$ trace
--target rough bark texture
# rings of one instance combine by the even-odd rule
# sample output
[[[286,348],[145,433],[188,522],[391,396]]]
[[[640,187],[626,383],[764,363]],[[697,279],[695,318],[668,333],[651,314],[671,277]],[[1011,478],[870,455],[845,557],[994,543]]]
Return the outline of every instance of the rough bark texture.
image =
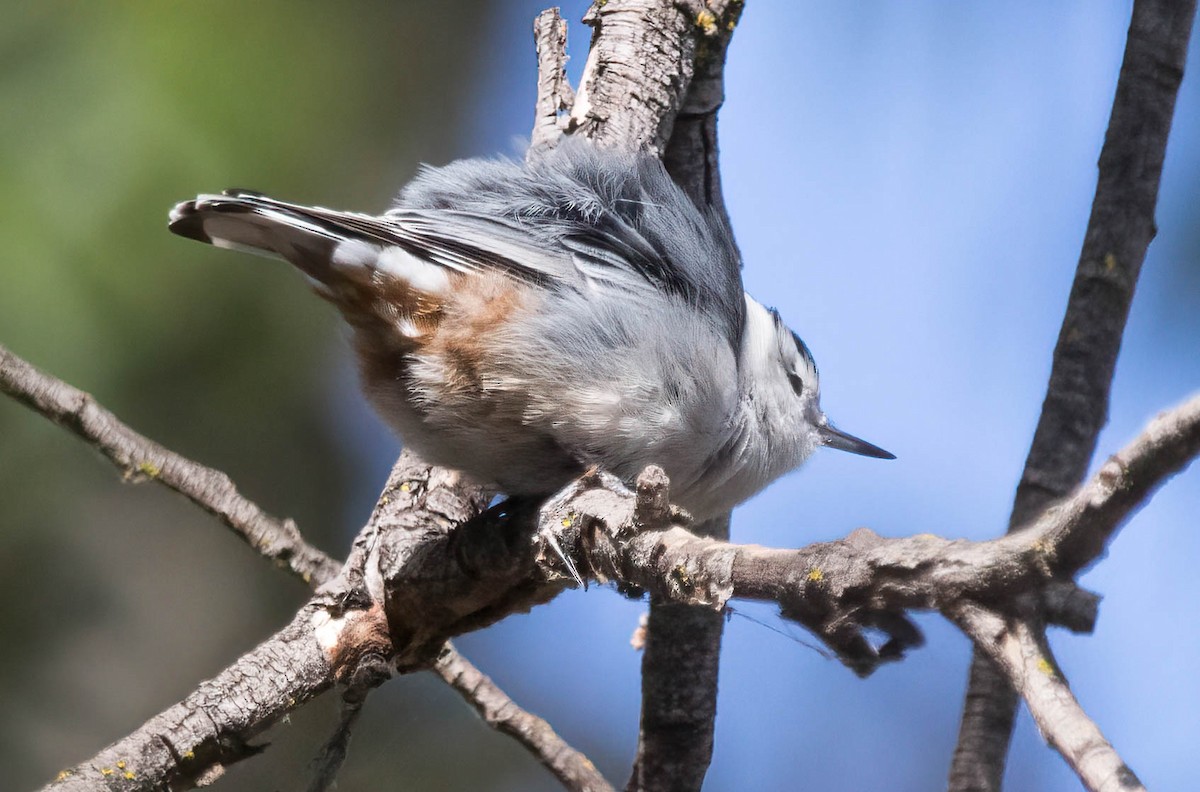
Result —
[[[1098,184],[1067,309],[1055,349],[1053,366],[1044,404],[1017,491],[1010,526],[1019,527],[1081,482],[1095,449],[1098,434],[1107,421],[1111,381],[1134,291],[1149,245],[1156,232],[1155,211],[1166,148],[1196,9],[1195,0],[1136,0],[1110,121],[1098,165]]]
[[[1108,415],[1110,385],[1137,279],[1156,228],[1154,216],[1166,147],[1196,9],[1196,0],[1136,0],[1109,124],[1100,158],[1098,183],[1073,286],[1055,351],[1045,401],[1015,497],[1009,529],[1025,525],[1052,502],[1068,494],[1083,478]],[[950,792],[992,792],[1000,790],[1017,701],[1016,694],[981,651],[973,654],[958,743],[950,771]]]
[[[627,790],[699,790],[711,760],[714,740],[720,651],[725,619],[723,614],[710,608],[677,604],[658,596],[652,596],[644,637],[641,692],[642,697],[638,748]],[[704,535],[728,539],[728,519],[700,526]]]
[[[594,28],[592,43],[570,117],[569,132],[586,136],[601,145],[647,151],[660,156],[670,135],[676,113],[691,77],[694,41],[686,15],[673,3],[662,0],[612,0],[593,5],[583,20]]]
[[[706,31],[711,31],[698,38],[691,80],[675,119],[663,156],[664,163],[675,182],[681,186],[698,206],[710,208],[727,223],[729,222],[722,196],[717,139],[717,114],[724,101],[724,67],[727,49],[743,8],[741,3],[726,3],[721,11],[721,18],[714,17]]]
[[[734,544],[689,533],[666,507],[668,483],[660,471],[648,471],[633,492],[600,471],[572,484],[537,512],[495,509],[470,520],[488,494],[406,454],[399,460],[367,528],[360,534],[340,575],[323,588],[291,625],[182,702],[54,782],[84,788],[121,770],[124,789],[187,788],[220,767],[254,752],[248,741],[293,707],[337,683],[352,690],[370,688],[391,673],[419,670],[435,663],[446,639],[554,597],[567,579],[548,537],[568,552],[589,577],[639,587],[661,601],[704,607],[718,613],[733,596],[778,602],[784,615],[811,629],[851,668],[862,675],[900,656],[921,637],[904,613],[911,609],[935,609],[959,619],[965,607],[985,608],[988,619],[1039,618],[1043,596],[1061,599],[1061,579],[1092,559],[1131,511],[1200,452],[1200,395],[1155,420],[1139,438],[1112,458],[1086,486],[1024,530],[987,542],[952,541],[929,535],[887,540],[862,528],[844,539],[790,551]],[[1054,745],[1076,750],[1070,733],[1096,728],[1077,722],[1083,712],[1061,707],[1041,724]],[[1109,746],[1110,755],[1093,767],[1125,767]],[[880,647],[868,639],[869,631],[882,631],[888,638]],[[1104,746],[1088,739],[1085,751],[1095,759]]]
[[[310,790],[329,789],[346,754],[350,731],[366,690],[390,676],[394,644],[377,595],[383,579],[377,574],[379,533],[411,526],[439,525],[437,540],[479,511],[488,494],[479,488],[461,484],[454,474],[429,467],[409,455],[401,455],[369,523],[355,543],[347,563],[337,577],[327,574],[331,559],[317,565],[305,580],[322,591],[289,626],[212,680],[201,685],[197,692],[81,765],[62,772],[49,788],[185,789],[212,782],[227,765],[259,752],[249,741],[294,708],[338,682],[347,690],[344,718],[322,752]],[[540,719],[521,709],[448,644],[442,645],[435,670],[476,708],[493,715],[487,722],[520,742],[571,790],[610,790],[588,759],[569,746]],[[0,382],[5,390],[100,448],[123,471],[127,466],[125,455],[107,451],[127,443],[159,448],[130,430],[86,395],[35,369],[0,346]],[[183,492],[219,517],[233,485],[196,489],[213,478],[211,470],[166,451],[179,475],[152,479]],[[294,525],[275,519],[250,504],[263,540],[251,544],[263,557],[279,561],[275,548],[286,543],[299,557],[325,558],[319,551],[305,544]],[[409,636],[418,649],[408,653],[420,666],[430,650]],[[61,420],[65,405],[83,405],[64,414],[85,416],[78,421]]]
[[[333,683],[329,659],[316,639],[312,628],[313,608],[305,607],[289,625],[213,679],[203,683],[186,699],[155,717],[127,737],[107,747],[91,759],[64,772],[45,789],[86,792],[101,789],[144,790],[184,790],[210,782],[220,775],[224,766],[261,751],[249,741],[293,709],[328,689]]]
[[[567,22],[561,17],[558,7],[544,10],[536,19],[534,26],[534,37],[538,63],[538,81],[534,123],[529,151],[531,155],[548,147],[553,147],[567,125],[566,113],[574,104],[574,93],[565,75],[567,34]]]
[[[638,750],[628,788],[632,790],[699,790],[711,761],[716,713],[720,650],[725,620],[722,614],[694,607],[674,605],[652,598],[646,633],[642,669],[642,708]],[[662,157],[674,181],[700,206],[729,226],[721,189],[717,135],[717,113],[724,99],[723,71],[727,46],[741,10],[740,4],[734,4],[723,14],[723,32],[715,20],[711,23],[716,32],[699,39],[691,80]],[[730,515],[698,527],[698,534],[727,539],[730,535]]]

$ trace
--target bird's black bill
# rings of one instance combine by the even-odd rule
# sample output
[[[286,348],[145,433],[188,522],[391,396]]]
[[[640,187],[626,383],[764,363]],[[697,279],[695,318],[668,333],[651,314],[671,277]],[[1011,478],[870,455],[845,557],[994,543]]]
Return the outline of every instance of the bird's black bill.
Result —
[[[842,431],[831,425],[827,425],[822,428],[822,438],[825,446],[859,455],[883,459],[896,459],[895,455],[870,443]]]

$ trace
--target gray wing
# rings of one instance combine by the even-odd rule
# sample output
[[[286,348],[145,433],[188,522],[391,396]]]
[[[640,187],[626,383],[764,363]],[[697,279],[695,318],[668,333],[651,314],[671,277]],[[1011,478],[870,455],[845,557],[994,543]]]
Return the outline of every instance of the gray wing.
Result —
[[[478,218],[531,238],[538,250],[567,253],[569,262],[585,280],[639,293],[648,288],[683,298],[709,317],[735,348],[740,344],[745,308],[740,272],[740,257],[727,224],[715,213],[697,208],[668,175],[659,159],[648,156],[601,150],[581,139],[569,139],[533,162],[473,159],[424,170],[401,194],[391,215],[452,212],[461,218]]]

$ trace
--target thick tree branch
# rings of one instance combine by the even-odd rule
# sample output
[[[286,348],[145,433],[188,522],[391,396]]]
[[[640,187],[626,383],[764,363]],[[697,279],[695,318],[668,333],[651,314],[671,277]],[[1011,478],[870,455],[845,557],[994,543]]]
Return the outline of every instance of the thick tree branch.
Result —
[[[597,29],[593,42],[610,56],[590,60],[583,84],[601,94],[574,106],[576,110],[589,108],[596,114],[581,124],[578,117],[561,116],[572,98],[563,73],[565,28],[554,14],[542,15],[536,28],[540,71],[538,122],[535,126],[535,143],[550,137],[551,128],[567,127],[596,139],[602,144],[660,152],[688,87],[696,51],[693,35],[708,40],[699,58],[705,74],[704,96],[711,96],[714,84],[719,90],[725,43],[740,11],[740,3],[656,3],[653,16],[638,16],[652,4],[613,0],[606,9],[594,9],[591,20]],[[717,614],[701,612],[690,617],[706,621],[707,630],[687,629],[682,636],[698,643],[693,649],[684,641],[677,648],[696,658],[706,651],[712,673],[681,678],[677,673],[667,673],[677,685],[684,684],[712,702],[699,710],[697,739],[700,755],[686,764],[699,769],[694,786],[698,787],[711,750],[717,661],[722,623]],[[716,174],[715,113],[720,101],[692,100],[691,120],[700,122],[706,134],[689,138],[704,149],[694,160],[704,165],[680,181],[696,200],[720,207],[719,179]],[[623,83],[611,91],[606,86],[623,70],[610,68],[622,54],[628,55]],[[687,147],[675,146],[674,164],[688,166]],[[650,74],[642,67],[651,62],[660,66]],[[664,619],[660,619],[660,632],[669,633]],[[663,27],[656,22],[670,19],[673,26]],[[651,647],[647,656],[652,660],[656,653]],[[488,618],[475,611],[473,619]],[[599,28],[611,16],[612,24]],[[615,117],[622,123],[607,123]],[[503,614],[507,606],[496,607]]]
[[[714,738],[721,643],[725,622],[724,615],[703,609],[652,601],[646,628],[642,670],[643,700],[637,753],[628,788],[632,790],[700,790],[711,760]],[[662,156],[666,169],[697,206],[726,227],[730,226],[721,188],[717,134],[717,114],[724,100],[724,68],[727,48],[743,7],[741,2],[701,3],[684,4],[698,30],[692,75]],[[696,528],[703,535],[724,539],[730,538],[730,514]]]
[[[652,596],[643,636],[642,677],[638,748],[627,789],[631,792],[647,790],[700,790],[713,752],[721,644],[725,620],[723,613],[709,608],[678,604],[657,596]],[[728,538],[728,518],[699,527],[720,538]]]
[[[1049,504],[1069,493],[1082,479],[1092,458],[1099,433],[1107,421],[1110,387],[1133,294],[1149,244],[1156,233],[1155,212],[1165,153],[1196,7],[1195,0],[1136,0],[1109,124],[1099,160],[1098,182],[1081,253],[1054,355],[1045,401],[1018,489],[1010,523],[1014,528],[1027,522]]]
[[[552,530],[591,576],[639,586],[663,600],[720,610],[731,597],[769,600],[822,637],[856,672],[865,673],[920,641],[903,611],[917,607],[956,614],[973,602],[1003,615],[1012,603],[1034,601],[1085,556],[1078,548],[1095,553],[1135,505],[1200,451],[1200,396],[1161,416],[1070,499],[1022,531],[989,542],[950,541],[929,535],[887,540],[861,529],[846,539],[792,551],[742,546],[691,534],[673,522],[662,474],[645,473],[635,494],[600,472],[571,486],[536,515],[499,508],[471,520],[489,494],[405,453],[397,464],[367,528],[358,536],[345,567],[290,626],[184,701],[56,782],[82,784],[120,771],[132,775],[130,788],[152,788],[168,781],[180,789],[199,781],[206,772],[254,752],[248,741],[291,708],[337,682],[345,683],[382,669],[409,672],[434,664],[446,639],[552,598],[563,586],[543,537]],[[863,636],[867,628],[883,629],[890,641],[877,648]]]
[[[1200,395],[1154,419],[1143,433],[1112,458],[1086,485],[1026,529],[986,542],[944,539],[928,534],[888,540],[862,528],[845,539],[792,550],[733,544],[692,534],[669,519],[647,528],[646,510],[638,507],[639,497],[602,473],[582,480],[548,504],[541,516],[543,531],[564,522],[558,541],[579,557],[579,568],[599,580],[612,579],[643,589],[664,600],[719,609],[733,597],[777,602],[785,614],[815,631],[855,670],[865,674],[920,639],[904,618],[905,610],[924,609],[952,612],[963,602],[982,603],[1001,614],[1032,599],[1043,613],[1060,611],[1072,595],[1094,605],[1090,595],[1068,594],[1062,578],[1097,556],[1118,526],[1164,482],[1200,454]],[[865,628],[882,629],[894,643],[876,648],[863,637]],[[1087,630],[1087,622],[1072,626]]]
[[[0,346],[0,388],[45,417],[68,428],[115,463],[130,479],[131,460],[140,460],[137,480],[152,479],[183,494],[207,512],[216,515],[260,554],[302,578],[313,588],[328,584],[347,600],[356,586],[366,586],[361,571],[366,561],[366,541],[357,541],[344,580],[334,584],[338,563],[304,541],[294,523],[273,518],[241,495],[225,475],[171,452],[133,431],[88,395],[37,369]],[[183,761],[175,769],[146,754],[146,746],[172,739],[161,732],[162,725],[194,711],[199,705],[191,697],[78,768],[65,772],[60,780],[88,778],[87,768],[99,768],[102,776],[137,772],[132,768],[141,767],[151,787],[170,777],[190,772]],[[518,740],[557,775],[566,771],[593,784],[579,789],[603,789],[582,768],[593,765],[551,731],[509,728],[510,723],[545,723],[520,708],[490,681],[477,689],[485,698],[471,703],[480,711],[505,712],[506,722],[485,721]],[[256,670],[273,671],[294,661],[304,665],[304,657],[292,657],[276,646],[293,647],[282,632],[246,657],[273,656],[271,664],[245,658],[197,692],[214,701],[222,688],[235,702],[246,695],[240,688],[270,685],[270,680],[256,678]],[[372,538],[376,527],[395,510],[413,505],[395,501],[389,492],[406,489],[410,476],[428,474],[427,465],[403,455],[364,535]],[[326,750],[312,788],[327,788],[344,758],[351,725],[362,701],[353,702]],[[239,729],[235,723],[221,723],[225,731],[236,732],[236,739],[225,738],[230,745],[242,745],[279,715],[270,708],[246,716],[255,729]],[[243,753],[229,752],[192,768],[193,784],[205,773],[255,752],[249,749]],[[442,658],[452,658],[464,677],[482,674],[446,643]],[[476,511],[478,499],[461,511],[439,516],[461,522]],[[453,687],[470,700],[472,690],[457,683]],[[153,476],[147,466],[154,465],[158,472]]]
[[[150,480],[179,492],[201,508],[215,516],[235,534],[258,552],[311,585],[318,585],[337,574],[340,564],[303,540],[293,521],[276,519],[242,496],[226,474],[191,461],[138,434],[97,403],[90,395],[40,371],[0,345],[0,390],[77,435],[104,455],[123,472],[126,481],[138,482]]]
[[[85,762],[61,773],[45,790],[91,792],[97,789],[147,790],[184,790],[213,781],[227,765],[253,755],[262,749],[249,742],[284,715],[329,688],[334,683],[329,658],[315,636],[312,620],[318,611],[312,604],[303,608],[289,625],[214,678],[201,684],[191,695]]]
[[[643,636],[642,695],[638,745],[627,790],[635,792],[700,790],[711,761],[714,741],[721,645],[725,622],[724,615],[702,608],[675,604],[652,598]],[[716,117],[723,98],[724,51],[741,5],[730,16],[727,28],[707,43],[702,37],[692,80],[662,158],[669,173],[697,205],[728,227],[719,174]],[[731,514],[695,527],[696,532],[724,540],[730,537]]]
[[[584,482],[548,506],[542,524],[549,527],[559,517],[575,526],[559,540],[582,555],[581,567],[600,579],[616,579],[666,600],[720,609],[732,597],[777,602],[785,615],[814,631],[856,672],[865,674],[920,642],[919,636],[903,614],[910,609],[926,609],[953,612],[962,602],[983,603],[1000,613],[1033,597],[1042,614],[1063,608],[1063,578],[1096,557],[1121,523],[1164,482],[1200,454],[1200,394],[1155,419],[1140,436],[1111,458],[1085,486],[1025,529],[991,541],[946,540],[929,534],[887,540],[863,528],[841,540],[790,550],[733,544],[696,536],[672,523],[647,532],[636,505],[637,498],[607,476]],[[879,648],[866,639],[866,628],[880,629],[891,639]]]
[[[670,0],[610,0],[593,4],[583,21],[593,27],[593,39],[579,89],[570,114],[569,131],[581,133],[603,145],[648,151],[660,157],[665,151],[697,67],[698,50],[710,46],[718,61],[723,62],[724,47],[741,11],[741,0],[709,0],[705,2],[674,2]],[[708,49],[698,57],[705,61],[709,55]]]
[[[1154,216],[1166,147],[1196,9],[1196,0],[1136,0],[1108,128],[1099,161],[1099,177],[1081,254],[1054,356],[1052,370],[1040,418],[1016,494],[1009,527],[1024,525],[1049,504],[1067,494],[1083,478],[1108,412],[1110,386],[1134,290],[1155,226]],[[1015,693],[979,651],[973,657],[959,736],[949,776],[949,792],[999,792],[1015,710]]]
[[[612,0],[592,6],[584,20],[595,29],[579,92],[565,127],[605,145],[647,150],[661,157],[673,178],[698,205],[728,225],[720,185],[715,117],[723,101],[723,72],[726,49],[742,9],[741,1],[675,2],[668,0]],[[642,665],[642,704],[638,750],[628,790],[699,790],[711,759],[721,638],[725,624],[720,614],[652,599]],[[729,517],[696,528],[704,534],[728,538]],[[551,82],[558,66],[551,60],[538,83]]]
[[[707,3],[691,3],[693,18],[700,20],[693,74],[663,153],[663,160],[674,181],[686,191],[697,205],[712,212],[714,216],[729,225],[721,188],[717,131],[717,114],[724,102],[724,68],[727,49],[743,8],[742,2]]]
[[[389,584],[379,573],[395,563],[399,581],[423,578],[429,598],[446,589],[426,576],[428,555],[454,554],[448,542],[455,526],[477,513],[489,495],[481,488],[463,483],[457,474],[427,465],[406,452],[396,464],[368,525],[357,538],[342,573],[327,583],[289,626],[184,700],[83,764],[64,772],[49,788],[90,789],[119,771],[123,789],[185,789],[209,781],[222,767],[258,752],[249,741],[292,709],[338,683],[361,695],[396,670],[404,673],[428,668],[444,644],[428,637],[434,626],[406,633],[401,618],[389,625],[384,603]],[[588,760],[550,731],[510,729],[511,724],[541,722],[512,703],[493,683],[476,688],[483,697],[474,706],[508,713],[500,729],[517,739],[551,770],[579,780],[578,789],[606,789]],[[472,607],[486,610],[492,600],[482,591],[462,596],[457,608],[430,611],[443,636],[473,625],[454,616]],[[341,727],[331,744],[337,756],[326,765],[335,770],[344,754],[347,731]],[[542,584],[538,597],[546,600],[562,589],[559,583]],[[459,657],[457,668],[465,674],[474,669]],[[477,531],[473,540],[489,547],[488,539]],[[328,784],[328,773],[320,773],[314,785]],[[477,589],[489,589],[488,580],[475,578]],[[455,684],[460,693],[469,698],[473,691]],[[447,645],[443,658],[457,657]],[[509,587],[524,590],[519,581]],[[459,569],[459,576],[475,576]]]

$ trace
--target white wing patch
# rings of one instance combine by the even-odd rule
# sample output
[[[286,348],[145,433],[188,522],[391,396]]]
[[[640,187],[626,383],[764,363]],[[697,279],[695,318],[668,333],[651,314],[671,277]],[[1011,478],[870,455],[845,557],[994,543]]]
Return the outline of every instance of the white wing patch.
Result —
[[[428,294],[445,294],[449,287],[449,278],[444,268],[426,261],[396,246],[382,246],[358,239],[346,239],[339,243],[332,254],[332,262],[335,267],[345,269],[367,269],[405,282],[416,291]]]
[[[349,269],[369,269],[374,267],[381,251],[379,246],[359,239],[346,239],[336,246],[331,257],[332,263],[335,267]]]
[[[379,271],[408,282],[417,291],[433,294],[445,293],[450,283],[446,272],[442,267],[432,264],[397,247],[387,247],[379,256],[376,266]]]

